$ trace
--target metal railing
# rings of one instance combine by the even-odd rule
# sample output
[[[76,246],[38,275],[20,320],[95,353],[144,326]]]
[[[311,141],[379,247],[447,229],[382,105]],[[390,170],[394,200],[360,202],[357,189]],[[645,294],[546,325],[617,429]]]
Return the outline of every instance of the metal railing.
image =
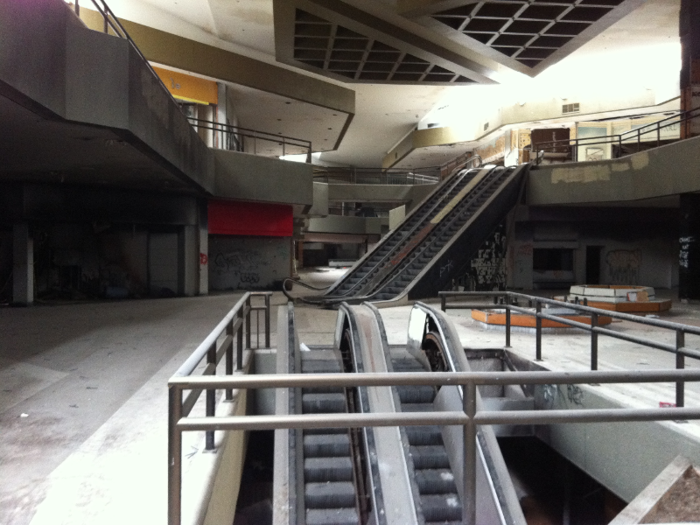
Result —
[[[378,168],[353,168],[315,167],[314,172],[314,181],[332,184],[371,184],[394,185],[413,185],[436,184],[440,181],[440,167],[428,167],[412,170],[393,168],[386,169]]]
[[[618,146],[613,152],[613,159],[623,156],[623,145],[636,144],[636,152],[641,151],[642,143],[656,142],[656,148],[662,144],[661,130],[676,125],[683,126],[700,116],[700,108],[693,109],[686,111],[623,133],[604,136],[570,139],[564,139],[532,144],[533,160],[534,164],[540,164],[546,152],[562,153],[571,158],[571,162],[579,162],[579,148],[584,146],[605,145]],[[646,140],[641,140],[644,135]]]
[[[191,413],[203,390],[206,390],[205,417],[214,417],[216,408],[216,390],[209,388],[192,389],[187,397],[183,398],[181,389],[178,395],[171,385],[183,380],[193,380],[192,375],[202,363],[207,362],[202,371],[202,378],[222,377],[217,375],[217,365],[224,359],[225,374],[229,376],[243,371],[243,349],[260,348],[260,312],[264,312],[264,348],[270,348],[270,298],[273,292],[247,292],[234,306],[175,373],[169,381],[170,394],[169,401],[169,426],[171,430],[181,417],[186,417]],[[214,429],[208,429],[205,434],[205,450],[214,450]],[[252,346],[251,312],[256,312],[256,345]],[[176,448],[181,449],[181,440],[174,440],[171,432],[169,442],[169,450]],[[233,389],[228,387],[225,391],[225,400],[233,401]],[[252,305],[252,299],[256,297],[263,297],[264,305]],[[181,453],[176,458],[179,473]],[[168,483],[176,483],[171,478]],[[178,476],[177,484],[182,483]]]
[[[511,292],[439,292],[442,310],[453,309],[498,309],[505,310],[505,347],[511,347],[512,312],[536,318],[535,334],[535,352],[537,361],[542,360],[542,320],[545,319],[589,332],[591,336],[590,345],[590,368],[593,372],[598,369],[598,336],[602,335],[675,354],[676,358],[676,369],[684,370],[686,357],[700,359],[700,350],[688,347],[685,343],[685,334],[700,335],[700,328],[687,325],[622,313],[576,304]],[[598,326],[599,316],[604,316],[672,331],[675,333],[675,345],[629,334]],[[543,304],[571,310],[591,316],[591,325],[554,314],[549,314],[542,310]],[[472,303],[448,303],[446,299],[473,298],[479,297],[493,298],[496,304]],[[676,407],[683,407],[685,402],[685,384],[679,381],[676,385]],[[519,300],[528,303],[529,309],[518,305]]]
[[[476,506],[468,503],[476,501],[476,438],[478,425],[523,424],[543,425],[566,423],[621,422],[700,419],[700,408],[608,409],[494,411],[484,410],[477,406],[476,386],[497,385],[553,385],[602,383],[639,383],[700,381],[700,370],[664,370],[630,371],[548,372],[456,372],[317,374],[264,375],[246,376],[241,374],[232,376],[175,377],[169,382],[171,406],[169,433],[169,486],[168,517],[170,525],[180,525],[182,433],[192,431],[236,431],[321,428],[358,428],[396,426],[459,425],[463,426],[463,492],[464,496],[463,523],[471,525],[476,524]],[[342,387],[381,386],[459,386],[463,388],[463,411],[431,412],[402,412],[357,414],[295,414],[260,416],[237,416],[192,418],[180,411],[184,391],[278,388]]]
[[[484,164],[480,155],[470,152],[469,152],[455,158],[440,166],[441,174],[444,179],[459,170],[469,167],[479,167]]]
[[[163,89],[174,102],[177,103],[171,93],[165,85],[160,77],[156,72],[130,36],[119,20],[107,4],[105,0],[90,0],[97,10],[103,19],[103,33],[112,34],[129,42],[131,46],[157,80]],[[74,11],[77,17],[80,18],[80,0],[74,0]]]
[[[283,156],[290,154],[301,154],[306,155],[306,162],[311,163],[312,143],[307,140],[270,133],[192,117],[187,117],[191,125],[197,129],[211,130],[218,138],[219,148],[229,150],[252,153],[256,155],[270,151],[258,146],[258,141],[280,147],[273,148],[275,157],[279,152]]]

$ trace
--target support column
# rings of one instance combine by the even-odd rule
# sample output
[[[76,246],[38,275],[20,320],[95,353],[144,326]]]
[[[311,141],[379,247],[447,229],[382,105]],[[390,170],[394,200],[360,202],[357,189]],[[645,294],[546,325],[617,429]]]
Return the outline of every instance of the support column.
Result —
[[[199,204],[198,242],[199,250],[198,281],[197,295],[208,295],[209,289],[209,281],[208,277],[209,273],[208,224],[208,202],[202,199]]]
[[[34,294],[34,272],[33,263],[34,259],[33,246],[33,240],[30,235],[28,224],[22,223],[13,225],[13,287],[12,304],[24,306],[33,304]]]
[[[700,194],[681,194],[680,199],[680,234],[679,239],[680,243],[679,262],[679,299],[684,301],[693,300],[700,300]]]
[[[696,0],[681,0],[680,20],[679,29],[682,51],[682,65],[680,82],[681,96],[681,110],[686,111],[700,107],[700,3]],[[700,135],[700,117],[686,123],[681,130],[682,138],[686,138]]]

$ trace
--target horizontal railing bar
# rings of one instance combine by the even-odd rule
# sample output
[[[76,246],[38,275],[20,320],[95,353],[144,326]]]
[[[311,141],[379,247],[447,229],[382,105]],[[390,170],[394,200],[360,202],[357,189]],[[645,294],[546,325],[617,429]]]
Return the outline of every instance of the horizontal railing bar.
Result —
[[[244,309],[244,316],[249,312],[245,305],[250,293],[246,293],[233,307],[229,312],[210,333],[191,355],[186,360],[175,373],[174,376],[189,376],[195,369],[206,355],[209,349],[226,329],[227,325],[230,324],[234,316],[242,309]]]
[[[423,385],[439,386],[472,383],[479,385],[554,384],[601,383],[639,383],[689,381],[700,381],[700,370],[655,369],[651,370],[596,371],[547,372],[541,371],[522,372],[518,371],[498,372],[418,372],[372,373],[274,374],[220,376],[172,377],[168,384],[172,388],[185,389],[214,388],[218,389],[229,388],[249,389],[260,388],[282,388],[332,386],[390,386]]]
[[[642,324],[675,330],[680,330],[686,333],[700,335],[700,328],[687,325],[654,319],[618,312],[572,303],[567,303],[551,299],[543,298],[536,298],[515,292],[507,292],[510,297],[518,297],[527,300],[537,300],[544,304],[551,304],[558,307],[563,307],[585,312],[598,314]]]
[[[668,408],[638,409],[580,409],[558,410],[537,410],[476,412],[475,421],[478,425],[490,424],[537,424],[572,423],[620,422],[700,419],[700,408],[680,408],[670,407]]]
[[[696,359],[700,359],[700,350],[687,347],[677,349],[675,345],[651,340],[619,332],[601,326],[592,327],[588,324],[577,321],[560,316],[548,314],[544,311],[538,314],[530,309],[513,305],[471,304],[454,304],[445,303],[445,310],[450,309],[478,309],[487,310],[500,309],[504,310],[507,308],[517,313],[534,317],[538,317],[560,323],[575,328],[584,330],[588,332],[593,332],[619,339],[639,344],[672,353],[678,353]],[[571,303],[563,303],[568,307]]]
[[[589,313],[594,313],[614,318],[676,331],[680,330],[687,334],[700,335],[700,327],[696,327],[672,322],[649,318],[587,306],[540,297],[531,296],[515,292],[508,291],[506,292],[439,292],[439,296],[452,297],[474,297],[483,296],[487,297],[498,296],[519,298],[528,301],[538,301],[543,304],[550,304],[562,308],[566,308]],[[500,305],[504,308],[507,305]]]
[[[390,427],[394,426],[463,425],[470,420],[464,412],[449,411],[447,412],[416,412],[320,414],[290,415],[244,416],[184,418],[179,420],[175,428],[180,431],[194,431],[265,430],[282,429]],[[479,425],[506,424],[522,424],[543,425],[565,423],[623,422],[692,420],[700,419],[700,408],[672,408],[636,409],[585,409],[551,410],[495,411],[477,411],[474,417],[474,422]]]
[[[291,415],[277,416],[273,415],[261,416],[243,416],[184,418],[177,423],[177,429],[181,431],[216,430],[267,430],[283,428],[344,428],[349,426],[364,427],[432,425],[437,424],[461,425],[467,422],[468,418],[464,412],[398,412],[396,413],[377,413],[355,414],[341,413]]]
[[[277,135],[267,132],[246,128],[239,127],[207,120],[200,119],[193,117],[186,117],[191,121],[198,123],[202,123],[211,124],[211,127],[203,126],[199,124],[194,124],[198,127],[205,129],[211,129],[217,131],[244,135],[245,136],[253,136],[262,140],[267,140],[264,136],[272,137],[269,140],[275,140],[284,142],[288,144],[306,147],[311,147],[311,141],[304,139],[281,135]],[[295,144],[291,141],[298,142]]]

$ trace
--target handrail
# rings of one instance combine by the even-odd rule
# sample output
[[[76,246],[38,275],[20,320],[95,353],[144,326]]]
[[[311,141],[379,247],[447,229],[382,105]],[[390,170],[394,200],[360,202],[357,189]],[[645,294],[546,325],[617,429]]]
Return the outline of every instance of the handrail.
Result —
[[[534,156],[533,162],[539,165],[545,152],[565,148],[572,153],[572,162],[578,162],[578,148],[582,146],[613,144],[619,146],[618,152],[614,158],[619,158],[623,144],[629,144],[636,138],[638,153],[641,149],[641,136],[656,132],[656,143],[658,148],[661,144],[661,130],[676,124],[686,124],[700,116],[700,107],[686,111],[681,112],[655,122],[622,133],[603,136],[568,139],[563,139],[533,144],[532,149]]]
[[[236,145],[235,151],[244,151],[244,145],[239,139],[239,137],[249,137],[254,139],[253,146],[253,153],[257,155],[257,139],[265,141],[278,143],[282,145],[282,156],[286,155],[286,145],[301,148],[306,151],[306,162],[311,163],[312,145],[311,141],[282,135],[277,135],[272,133],[235,126],[230,124],[217,122],[188,116],[187,118],[194,127],[201,129],[206,129],[221,133],[228,134],[231,136]]]
[[[536,321],[535,334],[536,338],[535,349],[537,362],[542,360],[542,318],[589,332],[591,336],[590,367],[592,371],[598,370],[598,335],[603,335],[676,354],[676,368],[681,370],[685,368],[685,357],[700,359],[700,350],[685,346],[685,334],[700,335],[700,328],[682,324],[601,309],[578,304],[565,302],[513,292],[460,292],[444,291],[439,293],[442,310],[453,309],[502,309],[506,311],[505,346],[510,348],[512,312],[535,317]],[[599,316],[604,316],[669,330],[676,332],[675,344],[669,344],[616,331],[598,326]],[[559,315],[542,312],[542,305],[549,305],[576,311],[591,315],[591,324],[582,323]],[[496,304],[448,304],[447,298],[466,298],[482,297],[492,297]],[[676,387],[676,407],[683,407],[685,400],[685,390],[683,382],[677,382]],[[516,305],[518,299],[525,301],[530,305],[534,305],[534,311]]]
[[[669,421],[700,419],[700,408],[608,409],[489,411],[476,405],[477,386],[492,385],[544,385],[626,383],[640,383],[700,381],[700,370],[627,370],[622,371],[554,372],[430,372],[327,374],[277,374],[246,376],[190,377],[175,377],[169,383],[170,399],[182,399],[184,390],[282,388],[384,386],[461,386],[464,390],[464,411],[368,413],[244,416],[191,418],[179,413],[170,413],[169,444],[168,524],[180,525],[182,433],[189,431],[234,431],[309,428],[343,428],[438,425],[462,425],[464,429],[463,451],[465,462],[474,459],[476,434],[480,425],[507,424],[530,424],[537,425],[602,422]],[[476,501],[476,468],[464,472],[462,492],[465,500]],[[476,523],[475,506],[464,506],[463,522],[472,525]]]
[[[107,4],[105,0],[91,0],[92,4],[96,7],[97,11],[102,15],[104,23],[103,33],[109,33],[110,27],[117,37],[127,40],[134,50],[158,81],[158,82],[172,100],[177,104],[174,98],[160,77],[156,72],[130,36],[119,20]],[[74,11],[77,17],[80,18],[80,7],[79,0],[75,0]]]
[[[242,297],[178,369],[169,381],[169,386],[180,381],[189,381],[204,378],[232,377],[234,373],[242,373],[244,365],[243,360],[243,349],[252,349],[251,330],[251,312],[256,311],[256,327],[259,323],[259,312],[264,311],[265,348],[270,348],[270,298],[273,292],[247,292]],[[171,426],[182,417],[188,417],[204,389],[206,392],[206,417],[214,417],[215,411],[216,389],[203,387],[194,389],[184,399],[181,390],[176,396],[170,387],[169,406],[169,425]],[[214,428],[205,432],[205,450],[214,450]],[[169,451],[179,447],[181,450],[181,441],[173,440],[172,432],[169,436]],[[194,370],[205,360],[206,364],[201,377],[193,377]],[[225,372],[226,376],[217,376],[217,366],[224,358]],[[225,388],[225,398],[228,402],[233,400],[233,388]],[[264,297],[264,305],[253,305],[251,301],[253,297]],[[260,331],[258,326],[256,333],[256,348],[260,348]],[[181,453],[176,460],[179,469]],[[169,479],[169,483],[176,483],[174,479]],[[236,349],[236,354],[234,360],[234,344]],[[179,473],[177,483],[181,482]],[[171,453],[170,458],[174,457]]]
[[[440,167],[427,167],[414,169],[388,168],[367,168],[345,167],[315,167],[314,172],[314,179],[331,184],[335,183],[342,184],[381,184],[394,185],[403,184],[410,185],[437,184],[440,180]]]

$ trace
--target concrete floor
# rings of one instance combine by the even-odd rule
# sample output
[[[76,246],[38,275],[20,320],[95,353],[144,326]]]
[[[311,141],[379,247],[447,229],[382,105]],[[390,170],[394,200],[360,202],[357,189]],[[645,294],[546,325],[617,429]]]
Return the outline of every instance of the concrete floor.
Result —
[[[0,499],[0,525],[166,523],[167,380],[240,297],[240,293],[198,297],[0,309]],[[673,367],[673,356],[600,339],[600,369]],[[587,334],[544,335],[545,365],[557,369],[578,370],[587,368],[589,341]],[[298,304],[295,311],[300,341],[310,344],[332,343],[336,312]],[[468,310],[450,311],[465,347],[502,347],[503,333],[485,329],[470,319]],[[631,406],[658,406],[659,401],[673,401],[673,385],[654,385],[647,388],[624,386],[610,394],[626,397]],[[381,310],[391,345],[405,342],[409,306]],[[700,306],[675,303],[672,311],[663,318],[700,327]],[[515,332],[512,344],[515,351],[534,359],[534,335]],[[641,332],[651,338],[671,341],[673,337],[645,327],[635,328],[628,322],[614,324],[616,330]],[[338,270],[302,275],[304,280],[318,286],[335,281]],[[687,405],[700,406],[700,388],[688,386]],[[275,347],[276,307],[272,310],[272,343]],[[287,298],[275,292],[272,305],[284,304]],[[687,338],[687,345],[700,348],[699,338]],[[700,426],[692,424],[687,431],[700,434]],[[700,367],[696,360],[688,360],[688,367]]]

